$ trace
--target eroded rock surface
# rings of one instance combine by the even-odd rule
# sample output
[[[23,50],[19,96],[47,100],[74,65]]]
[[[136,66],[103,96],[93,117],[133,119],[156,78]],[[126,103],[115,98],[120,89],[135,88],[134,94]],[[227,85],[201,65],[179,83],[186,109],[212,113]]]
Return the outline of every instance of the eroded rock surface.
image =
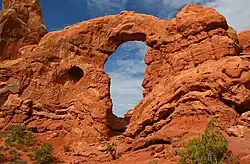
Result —
[[[244,49],[243,53],[244,51],[245,55],[250,55],[250,30],[247,30],[240,32],[238,36],[239,41],[242,46],[243,50]]]
[[[217,118],[217,123],[229,139],[231,149],[245,158],[250,153],[249,134],[249,121],[248,114],[250,103],[250,60],[246,55],[242,55],[242,46],[248,52],[248,39],[244,40],[244,33],[238,35],[227,23],[224,17],[213,9],[194,5],[190,5],[182,9],[173,20],[161,20],[155,17],[128,11],[124,11],[117,15],[108,16],[97,18],[70,26],[60,31],[51,32],[46,34],[43,24],[38,1],[3,1],[3,12],[0,20],[1,32],[1,44],[0,59],[2,60],[0,70],[0,93],[1,112],[0,126],[3,130],[9,123],[23,123],[53,143],[57,150],[56,154],[68,163],[101,162],[107,162],[112,160],[112,156],[99,152],[98,145],[110,139],[117,143],[117,151],[123,156],[113,163],[121,163],[135,161],[142,162],[154,157],[175,164],[178,158],[174,148],[178,146],[191,136],[196,136],[204,131],[211,117]],[[143,98],[136,107],[127,114],[127,119],[117,118],[112,112],[112,102],[110,98],[110,78],[104,71],[104,64],[121,43],[135,40],[142,41],[150,47],[145,57],[146,67],[143,84]],[[70,144],[73,153],[64,154],[60,148],[64,144]],[[239,138],[244,141],[245,149],[240,149]],[[12,26],[15,22],[19,26]],[[128,159],[131,155],[135,158]]]
[[[42,19],[40,6],[39,4],[39,0],[2,0],[2,10],[0,14],[1,17],[0,22],[0,34],[1,38],[0,43],[0,60],[7,59],[15,59],[22,56],[22,51],[19,51],[19,48],[26,46],[26,45],[37,44],[40,40],[47,32],[44,24]]]

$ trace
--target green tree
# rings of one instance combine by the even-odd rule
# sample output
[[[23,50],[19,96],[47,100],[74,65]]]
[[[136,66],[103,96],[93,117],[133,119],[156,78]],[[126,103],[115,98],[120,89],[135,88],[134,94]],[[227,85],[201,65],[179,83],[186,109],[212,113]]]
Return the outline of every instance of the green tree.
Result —
[[[231,160],[232,158],[228,153],[228,141],[224,138],[219,129],[214,127],[215,119],[212,119],[209,123],[205,132],[200,138],[194,139],[189,140],[183,151],[182,150],[179,154],[181,158],[179,162],[181,164],[220,164],[224,162],[224,161]]]

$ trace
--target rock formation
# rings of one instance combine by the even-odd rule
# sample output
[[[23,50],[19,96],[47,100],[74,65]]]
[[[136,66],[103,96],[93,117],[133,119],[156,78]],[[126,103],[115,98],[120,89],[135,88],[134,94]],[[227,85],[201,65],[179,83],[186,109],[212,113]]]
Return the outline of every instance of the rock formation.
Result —
[[[225,133],[230,142],[230,149],[245,159],[250,151],[249,129],[250,83],[250,58],[243,53],[249,52],[249,30],[238,35],[232,28],[228,26],[225,18],[213,9],[195,5],[190,5],[183,8],[173,20],[162,20],[155,17],[128,11],[124,11],[117,15],[108,16],[97,18],[66,27],[62,30],[47,33],[43,23],[38,0],[3,0],[3,9],[0,20],[1,45],[0,50],[0,103],[1,107],[0,116],[0,126],[2,130],[12,123],[23,123],[41,136],[57,136],[56,140],[61,139],[60,143],[56,142],[55,147],[60,146],[64,143],[69,143],[74,151],[66,157],[58,150],[57,155],[68,163],[76,163],[76,156],[81,159],[80,162],[108,162],[109,158],[99,152],[96,145],[106,140],[113,139],[118,143],[118,151],[122,154],[121,158],[113,163],[124,163],[130,153],[134,162],[138,156],[141,162],[145,159],[138,152],[153,145],[154,150],[166,149],[165,154],[169,163],[172,159],[176,164],[176,154],[171,150],[191,136],[196,136],[203,132],[210,118],[215,116],[218,125]],[[112,112],[112,101],[110,97],[110,78],[104,70],[104,64],[120,44],[128,41],[141,41],[150,47],[145,57],[146,67],[143,84],[143,98],[134,109],[130,111],[126,119],[117,118]],[[150,156],[146,151],[140,153],[144,156]],[[49,141],[54,142],[55,138],[49,137]],[[168,146],[154,146],[155,144],[163,144]],[[246,149],[240,149],[243,144]]]
[[[250,52],[250,30],[244,30],[246,31],[242,31],[238,36],[240,44],[242,47],[244,51],[243,51],[245,54],[246,55],[248,54],[249,56]]]
[[[0,14],[1,17],[0,22],[1,26],[0,27],[0,33],[1,37],[0,44],[0,60],[7,59],[15,59],[20,57],[18,53],[19,48],[23,47],[27,45],[37,44],[40,40],[47,32],[43,23],[41,15],[41,10],[39,5],[39,1],[35,0],[2,0],[2,11]]]

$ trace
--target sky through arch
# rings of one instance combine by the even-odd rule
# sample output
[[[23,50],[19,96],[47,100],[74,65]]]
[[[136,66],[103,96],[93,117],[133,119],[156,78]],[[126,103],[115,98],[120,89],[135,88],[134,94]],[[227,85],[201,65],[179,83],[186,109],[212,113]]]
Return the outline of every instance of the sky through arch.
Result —
[[[121,117],[130,109],[134,108],[137,103],[142,99],[142,91],[143,89],[141,85],[143,80],[146,64],[145,66],[144,59],[145,55],[149,47],[143,42],[139,41],[129,41],[131,42],[126,42],[119,46],[115,52],[111,55],[105,65],[105,71],[111,79],[111,96],[113,104],[113,113]]]

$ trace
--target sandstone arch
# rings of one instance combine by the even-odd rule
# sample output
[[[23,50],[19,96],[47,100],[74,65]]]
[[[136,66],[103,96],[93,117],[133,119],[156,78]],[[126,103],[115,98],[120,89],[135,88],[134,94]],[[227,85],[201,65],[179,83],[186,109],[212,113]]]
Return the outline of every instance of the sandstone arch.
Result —
[[[212,9],[206,9],[200,6],[192,5],[183,9],[177,16],[177,18],[170,20],[163,20],[150,16],[125,11],[115,16],[98,18],[67,27],[63,30],[49,33],[43,37],[37,46],[30,46],[21,51],[19,56],[25,56],[25,63],[19,63],[22,65],[33,65],[28,70],[25,66],[18,75],[28,78],[28,74],[34,74],[29,77],[35,81],[30,81],[24,86],[19,86],[23,91],[20,96],[24,99],[31,99],[45,105],[49,104],[50,108],[68,109],[73,100],[77,107],[88,112],[93,119],[94,124],[97,124],[99,131],[105,131],[107,125],[106,114],[111,112],[111,104],[109,90],[109,78],[103,70],[105,62],[108,58],[116,49],[121,44],[127,41],[131,41],[136,40],[145,42],[148,46],[152,47],[148,52],[145,58],[145,62],[147,66],[143,85],[145,98],[156,87],[160,80],[160,77],[173,75],[183,70],[193,68],[197,65],[192,61],[188,61],[186,65],[182,63],[183,59],[182,55],[186,56],[184,50],[193,44],[199,43],[209,37],[209,31],[216,33],[222,31],[226,34],[227,26],[225,18]],[[70,65],[78,65],[85,71],[85,75],[78,84],[65,83],[63,85],[56,83],[57,79],[63,71],[72,66]],[[197,57],[198,64],[209,59]],[[210,13],[205,16],[201,16],[200,12]],[[41,87],[35,87],[38,82]],[[230,40],[224,42],[229,45]],[[224,54],[222,54],[216,58],[221,58]],[[68,101],[68,97],[72,97],[72,99]],[[175,62],[182,59],[179,63]],[[180,55],[172,55],[176,53]],[[190,19],[195,17],[197,19]]]
[[[1,95],[9,95],[8,99],[1,108],[1,118],[0,122],[1,128],[12,122],[18,123],[23,122],[32,128],[36,128],[38,132],[55,131],[59,133],[68,134],[71,142],[84,140],[89,143],[93,143],[109,137],[109,132],[113,130],[126,129],[125,125],[112,114],[110,95],[110,79],[104,71],[104,65],[108,58],[116,49],[121,44],[128,41],[142,41],[150,47],[145,57],[146,69],[143,85],[143,100],[136,106],[124,135],[133,138],[145,138],[149,140],[156,138],[161,141],[171,143],[179,139],[200,133],[205,127],[210,115],[217,117],[222,128],[226,129],[239,123],[240,117],[234,109],[226,104],[222,100],[230,101],[239,107],[245,107],[247,112],[249,104],[250,82],[249,58],[240,55],[241,49],[238,43],[237,34],[230,30],[224,17],[214,10],[196,5],[189,5],[181,10],[173,20],[161,20],[156,17],[125,11],[117,15],[102,17],[78,23],[62,30],[48,33],[37,42],[26,43],[16,47],[17,51],[13,53],[14,58],[8,58],[9,53],[6,53],[10,45],[5,43],[0,55],[4,57],[0,69]],[[69,81],[60,83],[60,77],[73,66],[77,66],[84,71],[84,75],[76,84]],[[17,43],[22,42],[23,36],[14,37]],[[112,125],[114,121],[122,124],[116,127]]]

